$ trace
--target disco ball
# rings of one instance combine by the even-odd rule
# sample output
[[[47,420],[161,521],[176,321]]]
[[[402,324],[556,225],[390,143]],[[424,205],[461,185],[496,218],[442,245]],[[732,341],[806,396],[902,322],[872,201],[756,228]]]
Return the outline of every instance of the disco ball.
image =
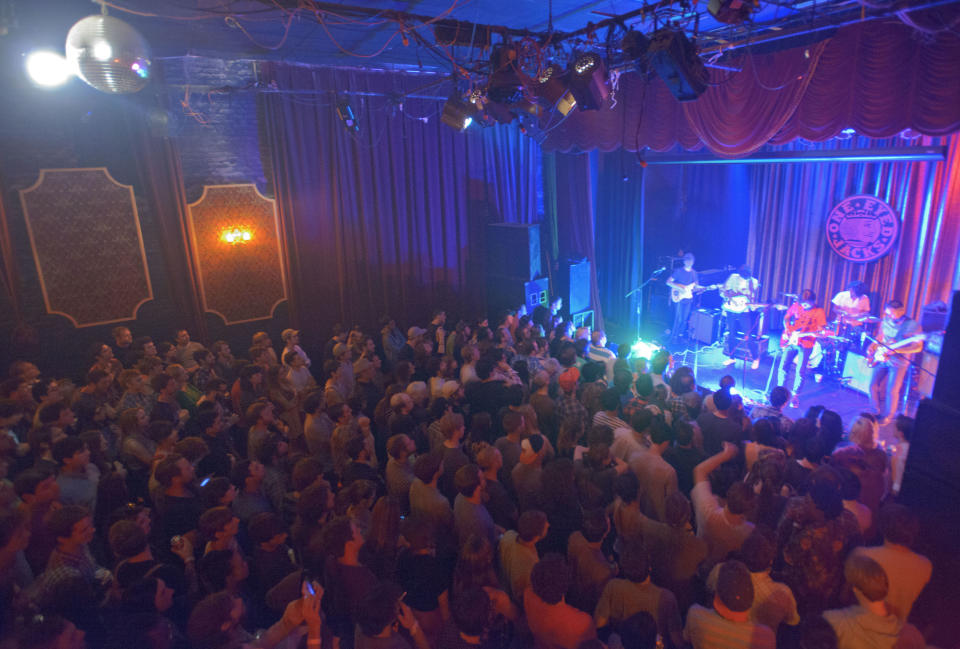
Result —
[[[107,15],[91,15],[77,22],[69,31],[66,42],[66,58],[78,76],[89,85],[100,91],[113,94],[133,93],[142,90],[149,81],[151,64],[149,45],[142,35],[125,22]]]

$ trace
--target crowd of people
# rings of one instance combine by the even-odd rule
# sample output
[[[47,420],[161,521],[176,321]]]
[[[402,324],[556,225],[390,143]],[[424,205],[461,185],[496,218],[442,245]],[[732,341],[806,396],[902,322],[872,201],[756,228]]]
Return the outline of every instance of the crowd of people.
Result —
[[[95,345],[82,382],[50,376],[27,359],[12,364],[0,398],[0,647],[190,649],[329,647],[365,649],[561,648],[566,649],[912,648],[925,646],[923,636],[909,621],[914,603],[931,577],[932,563],[914,551],[919,525],[913,513],[896,500],[913,421],[898,417],[896,451],[878,446],[878,419],[868,412],[849,422],[819,406],[794,421],[782,412],[792,394],[777,386],[765,405],[745,405],[726,378],[716,392],[699,385],[691,367],[675,366],[666,350],[640,360],[608,348],[603,331],[576,330],[548,309],[528,315],[506,312],[498,322],[449,322],[438,309],[427,326],[402,330],[388,317],[377,335],[337,326],[323,348],[303,350],[297,330],[285,329],[279,347],[262,331],[240,359],[223,340],[204,347],[182,329],[169,344],[116,327],[113,342]]]

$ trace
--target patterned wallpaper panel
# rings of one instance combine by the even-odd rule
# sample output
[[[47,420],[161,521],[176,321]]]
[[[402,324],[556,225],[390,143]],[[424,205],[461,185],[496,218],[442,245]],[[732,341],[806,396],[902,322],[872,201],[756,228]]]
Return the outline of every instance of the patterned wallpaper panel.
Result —
[[[270,318],[274,309],[286,296],[275,201],[262,196],[253,184],[207,185],[200,199],[188,206],[192,240],[199,275],[204,309],[222,317],[226,325]],[[232,242],[227,240],[228,232],[240,235]]]
[[[42,169],[35,185],[20,191],[23,211],[47,311],[68,318],[77,328],[133,320],[140,305],[153,298],[133,188],[113,180],[106,168],[83,168],[79,169]]]

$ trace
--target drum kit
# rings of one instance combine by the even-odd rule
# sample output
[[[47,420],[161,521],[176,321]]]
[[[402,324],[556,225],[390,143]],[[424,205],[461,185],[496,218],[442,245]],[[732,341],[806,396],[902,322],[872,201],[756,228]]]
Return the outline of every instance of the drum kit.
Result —
[[[845,318],[839,318],[827,323],[826,327],[818,334],[809,361],[809,368],[817,374],[827,377],[836,377],[842,374],[841,352],[852,351],[861,353],[865,345],[866,326],[880,322],[880,318],[873,316],[865,316],[855,321]],[[791,293],[782,293],[783,297],[787,299],[799,300],[799,295]],[[785,310],[789,307],[781,305],[772,305],[778,309]]]

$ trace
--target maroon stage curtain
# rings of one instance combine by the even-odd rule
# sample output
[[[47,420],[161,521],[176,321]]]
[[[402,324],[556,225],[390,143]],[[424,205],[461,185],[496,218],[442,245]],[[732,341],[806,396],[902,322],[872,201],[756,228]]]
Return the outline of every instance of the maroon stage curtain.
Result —
[[[949,149],[946,162],[887,162],[757,165],[750,168],[750,222],[747,260],[762,283],[761,293],[764,300],[777,300],[782,292],[798,293],[806,287],[815,291],[824,305],[853,278],[868,283],[874,313],[879,313],[885,300],[896,298],[904,302],[910,315],[916,315],[923,305],[936,301],[949,302],[951,292],[960,286],[960,134],[945,139]],[[901,235],[893,251],[877,261],[866,263],[849,262],[836,254],[827,243],[824,227],[827,213],[839,200],[854,194],[871,194],[884,200],[901,216]],[[928,137],[924,144],[934,144]]]
[[[782,144],[800,137],[817,142],[831,138],[848,126],[872,138],[889,137],[909,128],[927,135],[946,135],[960,128],[960,35],[947,31],[921,38],[914,29],[895,21],[873,22],[842,27],[833,37],[815,44],[764,55],[744,54],[726,64],[741,71],[711,70],[711,86],[696,102],[678,103],[657,76],[646,82],[635,72],[621,74],[613,109],[576,112],[549,132],[542,144],[544,151],[575,152],[598,149],[604,151],[649,149],[662,152],[680,147],[690,150],[706,147],[720,156],[735,157],[753,153],[767,143]]]
[[[460,134],[439,120],[440,101],[406,98],[402,112],[395,101],[391,115],[389,93],[439,95],[443,88],[422,89],[437,78],[429,75],[308,68],[270,62],[261,67],[264,82],[275,83],[281,92],[262,96],[262,135],[270,154],[266,162],[280,212],[294,326],[325,330],[335,322],[373,326],[381,315],[388,312],[405,326],[421,321],[430,308],[441,304],[455,317],[476,318],[483,307],[485,225],[490,222],[536,222],[536,172],[540,162],[537,144],[513,128],[470,129]],[[346,91],[361,128],[358,134],[348,132],[338,118],[335,90]]]
[[[15,259],[14,244],[11,237],[4,204],[4,196],[0,190],[0,285],[3,289],[5,297],[13,314],[15,323],[19,325],[22,321],[22,314],[20,306],[19,288],[20,280],[17,272]],[[4,187],[2,181],[0,181],[0,188]]]

